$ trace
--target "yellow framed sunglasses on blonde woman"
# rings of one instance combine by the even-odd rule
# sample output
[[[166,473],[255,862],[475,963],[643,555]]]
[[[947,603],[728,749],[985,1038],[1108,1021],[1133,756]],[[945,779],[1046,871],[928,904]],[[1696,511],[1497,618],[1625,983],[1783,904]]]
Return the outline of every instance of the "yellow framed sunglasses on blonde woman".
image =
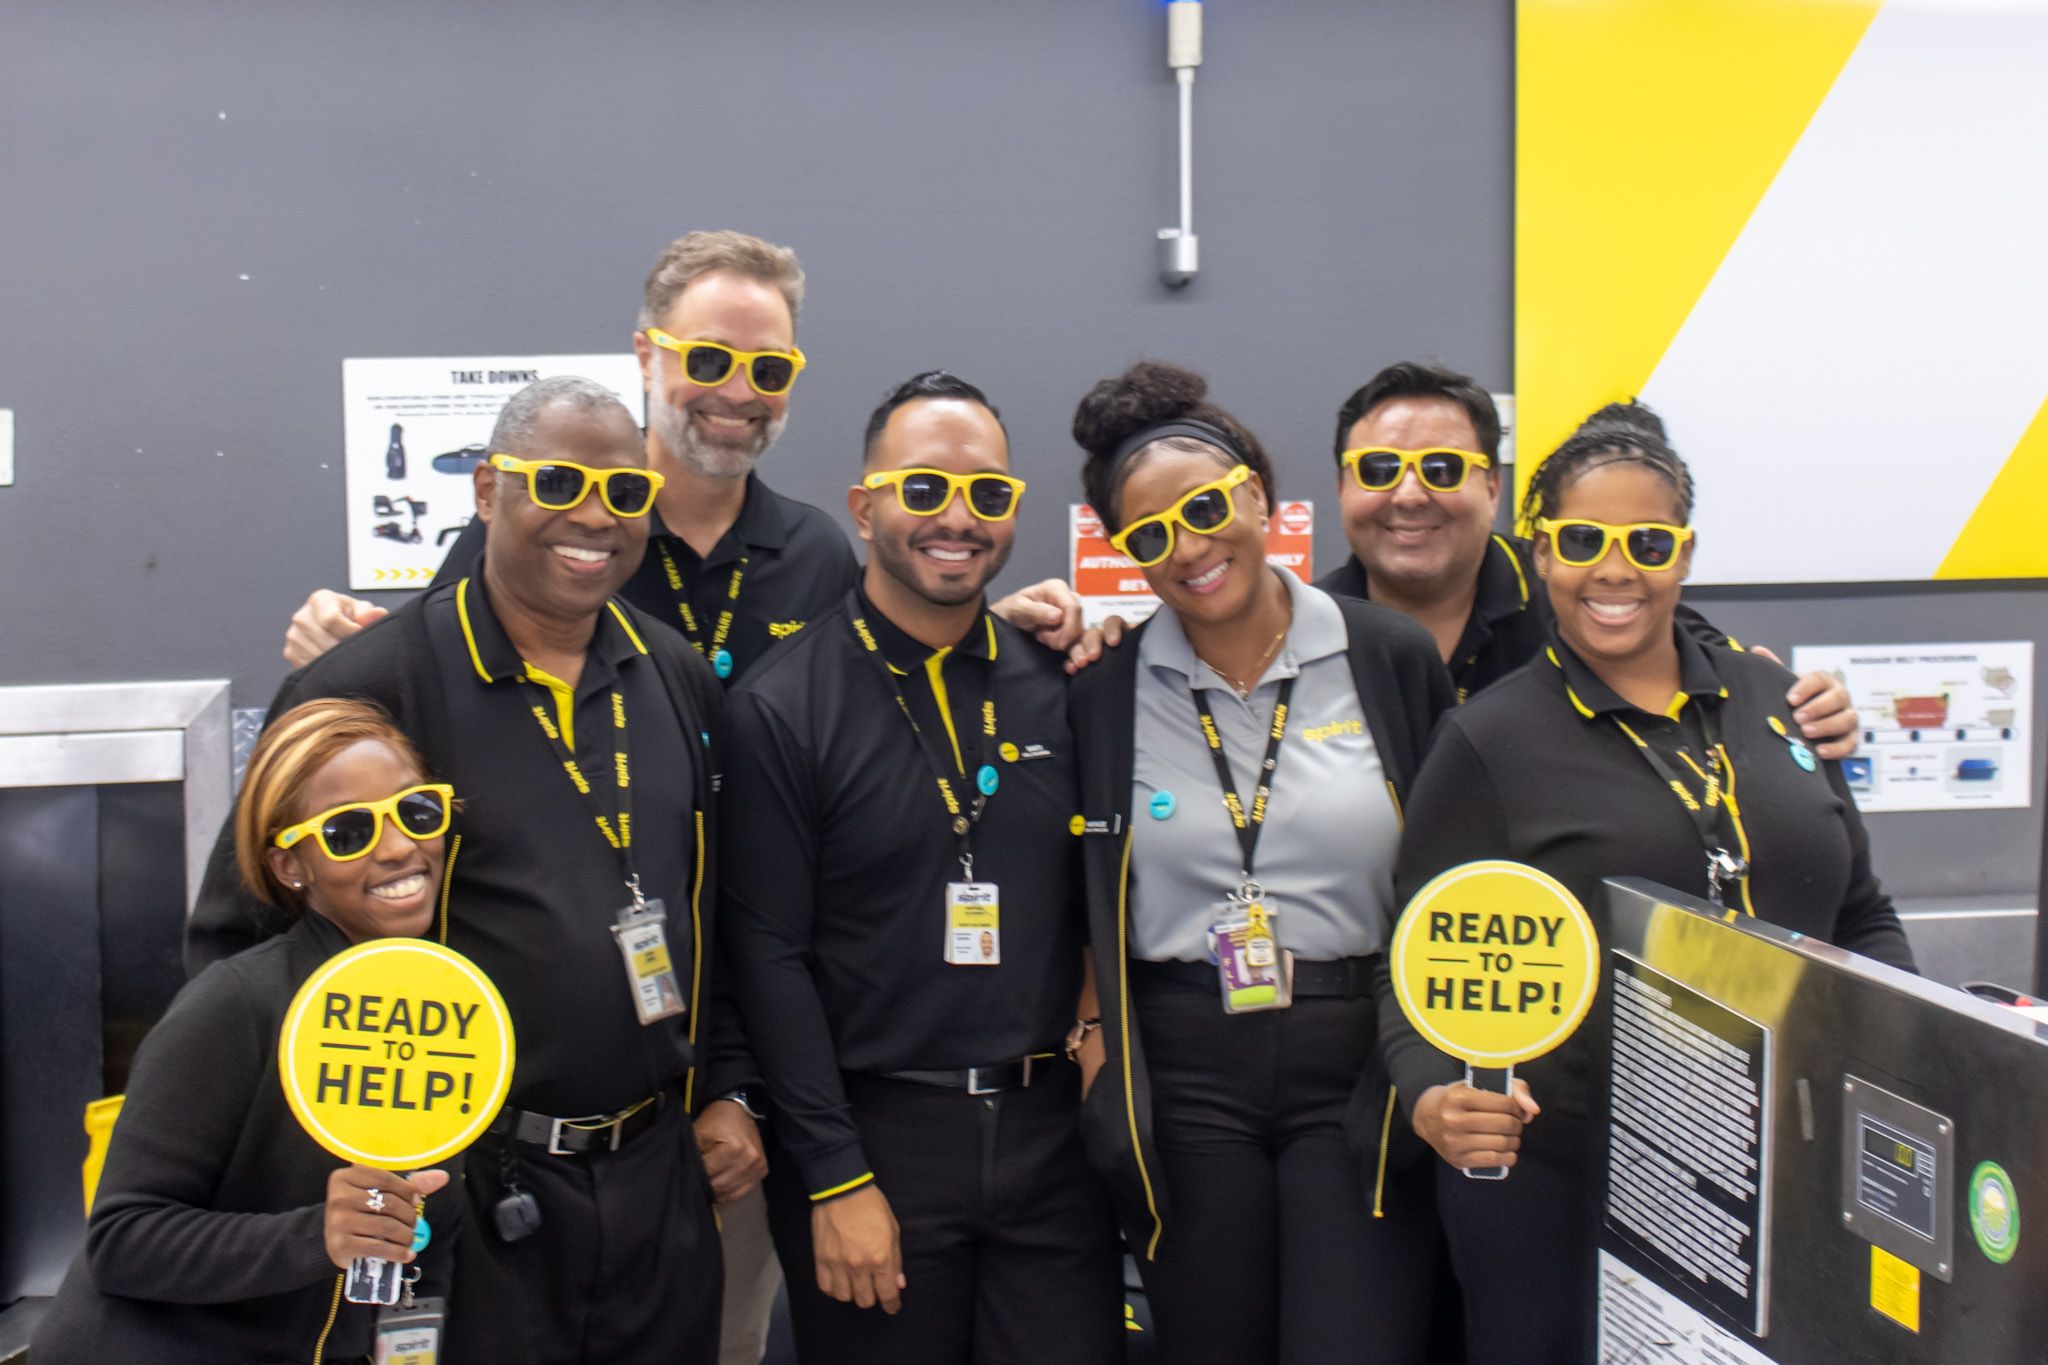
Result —
[[[1195,487],[1165,511],[1134,522],[1108,538],[1112,547],[1143,568],[1162,562],[1171,554],[1175,543],[1175,523],[1201,535],[1213,535],[1229,526],[1234,519],[1235,506],[1232,491],[1251,477],[1251,467],[1240,463],[1219,479]]]
[[[1549,538],[1553,555],[1562,563],[1576,567],[1592,566],[1604,559],[1613,543],[1620,542],[1626,560],[1640,571],[1652,573],[1669,570],[1677,562],[1679,549],[1694,536],[1692,528],[1659,523],[1637,523],[1618,525],[1583,519],[1546,519],[1538,519],[1535,530]]]
[[[652,343],[679,355],[683,377],[699,387],[714,387],[727,381],[736,366],[744,367],[750,387],[763,396],[776,396],[787,392],[808,361],[799,349],[744,351],[703,339],[681,340],[658,328],[647,328],[645,333]]]
[[[384,821],[389,818],[404,835],[418,842],[440,837],[449,827],[455,798],[451,784],[423,784],[402,790],[381,800],[339,806],[281,830],[273,840],[277,848],[290,849],[310,835],[329,859],[341,863],[367,856],[382,840]]]
[[[1403,449],[1388,447],[1370,447],[1345,451],[1340,458],[1344,467],[1350,470],[1359,487],[1367,491],[1387,491],[1398,487],[1409,468],[1413,468],[1424,488],[1440,492],[1455,492],[1463,487],[1472,468],[1491,469],[1492,461],[1481,453],[1453,448]]]
[[[990,473],[960,475],[932,468],[913,468],[877,472],[864,478],[861,486],[873,491],[893,484],[901,509],[916,516],[936,516],[945,510],[956,494],[964,496],[968,508],[977,519],[990,522],[1006,520],[1014,516],[1027,482],[1009,475]]]
[[[629,520],[648,514],[655,496],[666,483],[663,475],[648,470],[629,467],[595,469],[572,462],[525,460],[497,452],[489,458],[492,466],[504,472],[525,475],[530,500],[546,510],[562,511],[574,508],[586,498],[592,486],[598,487],[603,504],[615,516]]]

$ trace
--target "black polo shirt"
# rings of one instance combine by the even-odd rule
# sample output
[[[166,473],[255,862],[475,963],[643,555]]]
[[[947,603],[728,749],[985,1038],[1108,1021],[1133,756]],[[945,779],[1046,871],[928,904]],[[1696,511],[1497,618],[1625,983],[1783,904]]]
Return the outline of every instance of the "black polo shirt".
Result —
[[[1690,812],[1621,727],[1627,726],[1666,755],[1701,752],[1701,712],[1709,712],[1725,758],[1723,778],[1751,869],[1745,885],[1724,890],[1729,907],[1910,970],[1913,960],[1890,900],[1872,872],[1866,833],[1836,762],[1803,763],[1790,737],[1799,734],[1785,696],[1793,678],[1784,668],[1754,654],[1705,646],[1679,627],[1683,688],[1664,713],[1642,711],[1617,696],[1553,633],[1545,656],[1447,715],[1408,800],[1395,897],[1405,905],[1435,874],[1476,859],[1505,858],[1537,866],[1593,905],[1604,877],[1641,877],[1704,899],[1708,893],[1705,849]],[[1405,1096],[1456,1075],[1456,1066],[1411,1035],[1387,1045],[1388,1061]],[[1530,1068],[1532,1086],[1548,1058]]]
[[[963,1068],[1057,1050],[1071,1022],[1079,988],[1083,931],[1079,893],[1079,842],[1070,830],[1079,799],[1061,659],[984,611],[955,646],[935,653],[961,756],[955,765],[932,685],[931,651],[895,628],[854,592],[733,690],[721,801],[721,924],[754,1049],[776,1104],[781,1135],[814,1197],[856,1187],[870,1177],[840,1073]],[[973,833],[974,879],[999,885],[1000,965],[951,967],[944,960],[946,885],[963,879],[958,843],[929,762],[877,662],[856,633],[855,618],[866,628],[965,801],[983,760],[983,698],[994,701],[997,734],[986,741],[1000,781]]]
[[[665,901],[671,959],[687,971],[691,958],[691,884],[696,865],[692,784],[704,737],[686,733],[640,634],[616,606],[603,612],[574,693],[536,681],[494,615],[480,576],[431,590],[424,605],[428,638],[448,705],[447,772],[462,804],[451,848],[448,944],[475,960],[497,985],[513,1017],[518,1056],[510,1103],[560,1117],[616,1111],[678,1079],[692,1060],[686,1018],[639,1024],[612,925],[630,898],[618,854],[600,831],[533,713],[539,706],[572,742],[577,765],[615,812],[614,753],[613,690],[624,700],[631,785],[632,859],[645,895]]]
[[[707,557],[701,556],[680,537],[668,532],[657,511],[652,512],[646,556],[619,594],[634,607],[675,628],[712,660],[721,617],[730,609],[731,623],[718,646],[731,655],[732,665],[723,680],[729,685],[773,646],[833,606],[859,579],[859,566],[843,532],[823,511],[780,495],[750,473],[739,516]],[[484,524],[474,520],[455,542],[432,584],[436,588],[474,572],[484,547]]]

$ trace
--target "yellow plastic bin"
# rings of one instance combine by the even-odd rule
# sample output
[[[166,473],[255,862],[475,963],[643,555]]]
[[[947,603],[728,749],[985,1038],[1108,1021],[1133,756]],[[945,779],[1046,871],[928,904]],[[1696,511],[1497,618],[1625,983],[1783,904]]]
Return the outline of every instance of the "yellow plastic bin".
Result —
[[[86,1215],[91,1213],[114,1125],[123,1105],[125,1095],[115,1095],[91,1102],[85,1108],[83,1126],[89,1138],[89,1150],[82,1167],[83,1196]]]

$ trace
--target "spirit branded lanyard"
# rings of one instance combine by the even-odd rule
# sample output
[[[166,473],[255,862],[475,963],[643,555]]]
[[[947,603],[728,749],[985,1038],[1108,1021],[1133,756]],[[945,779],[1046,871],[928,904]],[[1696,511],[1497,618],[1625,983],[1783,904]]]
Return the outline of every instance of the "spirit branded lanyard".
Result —
[[[1248,903],[1262,899],[1262,890],[1254,879],[1255,852],[1266,817],[1277,760],[1285,737],[1290,700],[1297,678],[1291,677],[1281,683],[1249,809],[1237,789],[1214,717],[1204,701],[1202,689],[1193,689],[1190,695],[1210,756],[1214,762],[1225,805],[1229,813],[1242,854],[1242,880],[1237,896]]]
[[[676,605],[685,637],[698,653],[709,661],[718,677],[727,679],[733,671],[733,658],[726,646],[734,621],[742,583],[750,560],[743,555],[734,566],[725,591],[725,606],[721,611],[708,642],[704,639],[701,624],[693,607],[689,601],[681,572],[665,540],[657,538],[656,545],[661,556],[666,580]]]
[[[1617,726],[1686,809],[1706,855],[1709,899],[1717,906],[1723,905],[1723,885],[1746,879],[1750,869],[1746,859],[1731,851],[1724,830],[1724,813],[1733,816],[1732,807],[1724,791],[1724,756],[1716,721],[1707,707],[1696,707],[1700,720],[1706,769],[1702,770],[1682,754],[1681,758],[1698,775],[1703,785],[1697,797],[1667,760],[1618,715],[1613,718]]]
[[[855,599],[850,613],[851,627],[868,657],[873,661],[915,737],[937,787],[949,819],[949,826],[958,841],[958,854],[967,882],[974,882],[971,836],[998,784],[998,773],[991,760],[997,729],[995,703],[992,695],[985,696],[977,709],[980,725],[979,763],[974,776],[974,793],[964,805],[949,773],[965,779],[964,764],[951,764],[932,736],[917,722],[896,674],[885,659]],[[946,702],[935,690],[934,703],[944,711]]]
[[[609,785],[601,778],[595,783],[584,774],[544,701],[534,705],[530,710],[604,839],[618,855],[625,882],[637,907],[645,902],[632,858],[631,791],[627,713],[623,694],[616,686],[609,692],[613,725],[614,770]],[[608,803],[597,788],[608,786],[616,795],[616,803]],[[530,677],[526,681],[552,696],[546,685]]]

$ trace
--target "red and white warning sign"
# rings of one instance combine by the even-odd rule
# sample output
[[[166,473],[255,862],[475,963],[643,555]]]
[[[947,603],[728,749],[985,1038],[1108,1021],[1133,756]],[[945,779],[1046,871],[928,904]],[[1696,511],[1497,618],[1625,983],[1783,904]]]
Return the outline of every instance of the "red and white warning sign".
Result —
[[[1111,547],[1099,516],[1086,504],[1070,505],[1070,580],[1082,601],[1085,621],[1092,626],[1113,614],[1133,624],[1148,617],[1158,604],[1140,568]],[[1267,533],[1268,562],[1285,567],[1305,582],[1312,580],[1313,503],[1308,501],[1281,501]]]

